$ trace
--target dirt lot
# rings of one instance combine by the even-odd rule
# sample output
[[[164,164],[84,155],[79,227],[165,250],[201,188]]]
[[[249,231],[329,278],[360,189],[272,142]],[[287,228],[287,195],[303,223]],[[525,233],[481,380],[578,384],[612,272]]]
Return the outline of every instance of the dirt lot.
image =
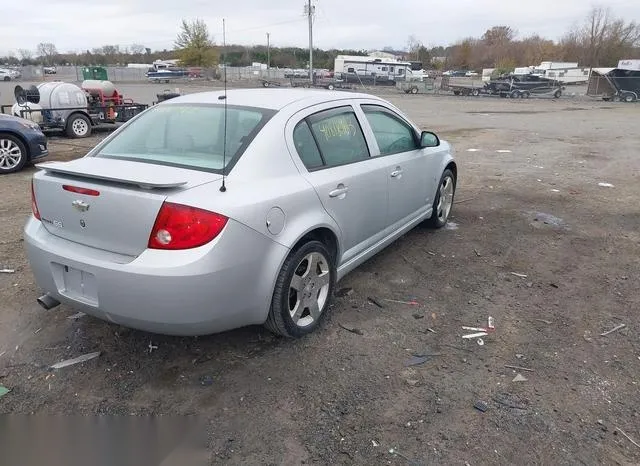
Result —
[[[46,313],[34,302],[38,294],[21,244],[21,229],[29,211],[29,170],[0,179],[0,266],[15,268],[15,274],[0,274],[0,383],[12,390],[0,400],[0,413],[199,414],[211,422],[208,430],[212,462],[232,464],[639,464],[640,448],[624,435],[640,443],[639,255],[638,162],[640,106],[598,103],[577,99],[515,101],[486,98],[472,99],[395,95],[391,99],[419,122],[455,144],[460,170],[457,200],[450,228],[438,232],[417,229],[345,278],[339,287],[354,290],[337,299],[324,328],[299,342],[277,339],[262,328],[249,328],[204,338],[170,338],[133,331],[87,317],[68,319],[75,311],[65,306]],[[78,156],[96,140],[75,141],[56,139],[51,141],[52,160]],[[482,345],[462,338],[464,326],[483,325],[494,316],[496,329]],[[98,359],[54,372],[47,370],[52,363],[93,351],[102,352]],[[423,364],[406,368],[407,362],[415,355],[429,355]],[[486,413],[474,408],[477,401],[487,402]],[[627,326],[606,336],[599,335],[621,324]],[[417,301],[415,306],[386,300]],[[528,380],[512,382],[518,373]],[[349,333],[339,325],[360,331]],[[512,370],[506,364],[529,369]]]

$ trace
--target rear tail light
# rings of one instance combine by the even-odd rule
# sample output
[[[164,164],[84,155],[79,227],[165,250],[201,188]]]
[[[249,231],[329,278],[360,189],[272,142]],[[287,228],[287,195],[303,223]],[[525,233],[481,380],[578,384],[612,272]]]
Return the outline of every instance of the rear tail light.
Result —
[[[35,196],[34,187],[34,181],[32,178],[31,185],[31,205],[33,214],[36,219],[41,220],[40,214],[38,208]]]
[[[220,234],[227,222],[228,218],[219,214],[198,208],[172,203],[164,202],[159,212],[149,239],[148,247],[152,249],[178,250],[199,247],[211,241]]]
[[[100,195],[99,191],[92,189],[68,185],[63,185],[63,189],[70,192],[87,195],[92,196],[98,196]]]

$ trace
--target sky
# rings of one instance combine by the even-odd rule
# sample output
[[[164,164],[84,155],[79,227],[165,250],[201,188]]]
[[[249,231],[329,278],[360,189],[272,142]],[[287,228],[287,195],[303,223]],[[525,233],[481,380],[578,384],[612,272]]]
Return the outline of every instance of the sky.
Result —
[[[154,50],[171,49],[182,20],[200,18],[206,22],[216,43],[222,43],[222,18],[226,19],[227,43],[250,45],[266,44],[268,32],[272,46],[293,46],[308,47],[308,27],[303,11],[305,0],[235,0],[231,1],[199,0],[0,0],[0,11],[5,19],[0,30],[0,55],[17,52],[18,48],[34,50],[39,42],[53,42],[61,53],[72,51],[79,52],[104,45],[118,45],[122,48],[134,44],[141,44]],[[584,19],[593,4],[586,0],[437,0],[314,0],[316,11],[314,26],[314,46],[321,48],[381,49],[386,46],[404,49],[411,34],[427,46],[447,45],[470,36],[480,37],[488,28],[497,25],[508,25],[517,31],[520,37],[536,33],[555,40],[559,39],[572,25]],[[640,0],[600,0],[600,5],[610,8],[615,15],[630,20],[640,21]]]

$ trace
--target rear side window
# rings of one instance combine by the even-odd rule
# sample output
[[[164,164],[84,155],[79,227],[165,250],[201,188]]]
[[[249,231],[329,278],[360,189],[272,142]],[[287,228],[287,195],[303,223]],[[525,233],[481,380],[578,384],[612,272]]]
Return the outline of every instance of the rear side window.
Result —
[[[324,162],[327,167],[337,166],[368,159],[370,155],[362,130],[354,112],[351,107],[341,107],[312,115],[307,119],[318,146]]]

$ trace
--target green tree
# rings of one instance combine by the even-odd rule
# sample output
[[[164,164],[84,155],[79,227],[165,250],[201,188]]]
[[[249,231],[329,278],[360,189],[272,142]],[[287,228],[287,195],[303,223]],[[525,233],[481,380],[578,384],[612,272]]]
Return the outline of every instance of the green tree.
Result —
[[[175,44],[179,60],[183,65],[202,66],[210,66],[215,65],[218,61],[218,55],[207,27],[204,21],[199,19],[189,22],[183,19],[181,27],[181,31],[178,35]]]

